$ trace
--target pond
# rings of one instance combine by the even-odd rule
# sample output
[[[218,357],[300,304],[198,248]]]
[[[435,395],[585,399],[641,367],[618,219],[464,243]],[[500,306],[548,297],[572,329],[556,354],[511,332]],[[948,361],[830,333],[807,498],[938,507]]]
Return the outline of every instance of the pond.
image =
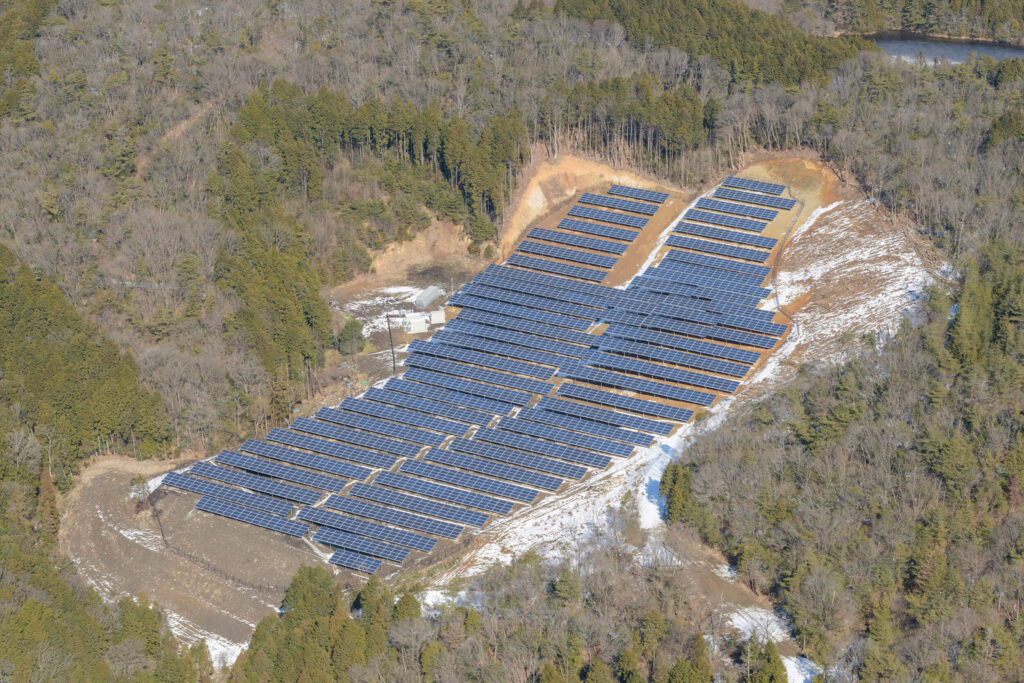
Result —
[[[989,55],[997,60],[1012,58],[1024,58],[1024,48],[996,45],[985,43],[966,42],[924,38],[917,36],[907,36],[898,34],[880,34],[873,37],[874,42],[885,51],[894,57],[912,62],[922,55],[928,60],[943,60],[953,63],[961,63],[967,60],[970,53]]]

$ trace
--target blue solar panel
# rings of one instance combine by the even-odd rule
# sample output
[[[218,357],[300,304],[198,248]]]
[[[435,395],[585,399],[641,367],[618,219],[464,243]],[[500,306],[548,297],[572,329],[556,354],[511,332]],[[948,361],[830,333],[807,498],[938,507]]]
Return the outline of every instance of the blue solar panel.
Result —
[[[348,484],[346,480],[321,474],[242,454],[224,450],[219,453],[215,460],[217,464],[227,465],[255,473],[280,479],[327,491],[340,491]]]
[[[557,367],[569,359],[564,356],[496,341],[481,337],[446,330],[438,331],[432,338],[431,342],[447,344],[504,356],[510,358]]]
[[[740,378],[744,377],[750,369],[749,366],[685,352],[623,339],[611,337],[606,339],[602,344],[601,349],[607,351],[643,359],[653,360]]]
[[[602,390],[565,383],[556,391],[557,395],[620,409],[642,415],[672,420],[678,422],[688,422],[694,415],[692,410],[662,404],[657,402],[629,397]]]
[[[681,312],[705,311],[714,314],[736,314],[768,322],[772,321],[775,315],[773,311],[754,308],[748,305],[732,304],[719,299],[707,300],[684,293],[685,298],[681,300],[676,296],[643,290],[627,290],[628,295],[616,309],[653,311],[666,317],[688,318],[675,314]]]
[[[783,335],[788,329],[787,325],[763,321],[753,317],[730,313],[723,316],[719,324],[722,326],[734,328],[766,335],[779,336]]]
[[[531,271],[520,268],[502,265],[490,265],[485,269],[484,274],[499,276],[503,278],[529,282],[551,289],[575,291],[603,299],[613,299],[619,295],[619,290],[615,288],[592,282],[586,282],[568,277]]]
[[[521,468],[452,451],[437,449],[431,449],[425,457],[426,460],[499,479],[510,481],[551,491],[557,491],[562,483],[562,479],[538,472]]]
[[[563,263],[514,253],[506,260],[506,264],[514,266],[572,277],[594,282],[602,282],[606,275],[606,271]]]
[[[485,368],[523,375],[544,380],[550,379],[553,373],[552,369],[528,363],[510,359],[492,352],[443,343],[443,339],[439,338],[428,341],[416,340],[409,344],[408,349],[410,353],[422,354],[461,363],[466,363]]]
[[[638,233],[628,229],[608,226],[570,218],[564,218],[558,223],[557,227],[561,229],[592,235],[629,242],[634,241]]]
[[[344,410],[356,412],[373,417],[415,426],[437,432],[459,436],[465,434],[467,427],[460,423],[390,406],[385,406],[365,400],[360,399],[346,398],[339,407]]]
[[[610,301],[614,301],[616,297],[603,294],[598,296],[585,292],[551,286],[547,283],[533,282],[494,273],[485,272],[477,276],[472,283],[491,287],[555,300],[599,309],[603,309]],[[533,274],[530,270],[520,272]]]
[[[475,439],[536,454],[540,454],[600,469],[604,468],[612,461],[608,456],[569,446],[532,437],[518,433],[493,429],[481,429],[474,435]]]
[[[267,433],[267,440],[342,459],[363,464],[386,469],[391,467],[398,458],[388,455],[312,437],[307,435],[276,428]]]
[[[613,315],[623,311],[644,315],[663,314],[663,317],[667,317],[710,325],[715,325],[722,315],[708,311],[695,300],[684,300],[677,306],[671,306],[663,303],[664,298],[657,295],[652,295],[648,301],[639,298],[622,302],[606,315],[606,320],[614,320]]]
[[[410,492],[449,503],[453,503],[497,514],[508,514],[514,506],[512,502],[426,481],[412,477],[395,474],[388,472],[382,472],[376,478],[374,483],[379,485]]]
[[[524,240],[517,246],[517,251],[525,253],[553,258],[596,267],[610,269],[618,262],[616,257],[582,251],[576,249],[537,242],[529,240]]]
[[[390,379],[383,387],[388,390],[471,409],[478,412],[490,414],[491,418],[495,415],[507,415],[514,406],[508,403],[488,399],[477,395],[451,390],[447,390],[435,385],[415,382],[404,379]],[[437,378],[446,378],[442,374]]]
[[[195,504],[195,509],[225,517],[293,536],[302,537],[309,529],[308,525],[273,515],[262,511],[244,507],[219,499],[207,497],[203,497]]]
[[[329,528],[322,528],[317,531],[312,540],[319,543],[393,561],[400,564],[408,557],[410,550],[384,542]]]
[[[537,380],[475,367],[442,359],[415,354],[410,356],[406,359],[405,364],[410,367],[443,373],[457,377],[465,378],[526,392],[545,394],[550,390],[550,384]]]
[[[690,264],[667,260],[656,268],[647,270],[642,282],[646,285],[651,277],[664,279],[674,282],[679,282],[709,289],[715,289],[763,299],[770,293],[769,289],[753,285],[744,284],[741,280],[727,275],[709,274],[698,269]]]
[[[503,316],[481,311],[471,311],[463,310],[455,320],[480,324],[503,328],[513,331],[585,346],[589,346],[593,341],[593,335],[582,332],[527,320],[513,319]]]
[[[659,207],[644,203],[589,193],[584,193],[579,200],[580,203],[616,209],[645,215],[652,216],[656,213]]]
[[[733,361],[749,365],[756,363],[760,358],[760,353],[743,349],[738,349],[720,344],[692,339],[671,334],[619,324],[612,324],[605,330],[604,337],[619,337],[625,339],[644,342],[651,344]]]
[[[710,210],[767,221],[771,221],[778,215],[778,211],[769,208],[750,206],[726,201],[704,198],[700,198],[695,205],[699,209]]]
[[[651,275],[643,275],[635,277],[630,284],[630,290],[638,290],[682,295],[686,297],[711,301],[725,300],[740,305],[745,305],[751,307],[756,307],[765,296],[761,294],[743,294],[714,289],[709,286],[700,286],[684,282],[680,282]],[[657,273],[657,269],[648,269],[647,273]],[[665,275],[672,277],[672,273],[666,271]]]
[[[480,441],[457,438],[447,447],[451,450],[457,451],[528,468],[568,478],[579,479],[585,475],[588,470],[584,467],[492,444]]]
[[[471,425],[486,425],[493,419],[493,415],[483,411],[457,406],[418,396],[402,393],[396,390],[371,388],[364,394],[364,399],[420,412],[431,416],[436,415],[450,420],[454,420]],[[389,380],[389,384],[393,382],[401,382],[401,380]]]
[[[684,273],[688,276],[698,276],[714,283],[732,283],[747,287],[753,287],[758,289],[760,294],[764,277],[722,269],[708,265],[700,265],[692,261],[715,258],[710,256],[677,251],[669,251],[666,256],[658,267],[660,270],[655,274],[663,277],[674,276],[678,273]]]
[[[433,446],[438,446],[445,440],[445,436],[421,429],[414,428],[367,416],[328,408],[318,410],[315,417],[319,420],[376,434],[397,438],[417,444]]]
[[[648,190],[615,184],[612,184],[609,194],[616,195],[654,202],[659,204],[667,200],[669,195],[665,193]]]
[[[436,539],[419,534],[340,514],[327,510],[311,507],[304,507],[299,510],[298,518],[314,523],[322,527],[327,527],[411,548],[425,552],[430,552],[436,544]]]
[[[623,442],[643,447],[651,446],[652,439],[650,435],[635,431],[623,429],[559,412],[553,412],[540,409],[531,409],[522,411],[516,415],[516,420],[528,420],[587,434]]]
[[[599,312],[592,303],[580,305],[557,298],[534,294],[529,294],[504,287],[488,285],[474,281],[464,286],[459,296],[474,296],[530,308],[553,312],[558,314],[580,318],[591,322],[597,319]],[[579,323],[573,323],[577,329],[587,329],[579,327]]]
[[[536,240],[542,240],[597,251],[621,255],[626,251],[627,245],[602,239],[589,237],[540,228],[533,228],[526,237]]]
[[[446,393],[431,393],[427,396],[444,396],[447,401],[451,393],[460,394],[470,394],[496,402],[514,405],[527,405],[532,398],[530,394],[494,386],[445,374],[413,368],[409,370],[403,375],[403,379],[413,382],[432,385],[450,391]],[[401,391],[406,391],[404,386]]]
[[[576,205],[571,208],[568,213],[569,216],[593,220],[598,220],[618,225],[622,225],[635,228],[642,229],[646,226],[648,219],[584,206]]]
[[[547,325],[551,325],[579,331],[588,330],[594,320],[566,316],[536,309],[463,293],[459,292],[449,300],[449,305],[461,308],[460,316],[467,308],[507,317],[539,322]]]
[[[324,503],[324,507],[410,529],[452,539],[457,539],[463,528],[461,526],[428,518],[376,504],[343,496],[332,495]]]
[[[189,473],[195,475],[243,487],[255,491],[275,496],[287,500],[308,504],[317,502],[323,495],[319,492],[244,472],[217,466],[207,462],[197,462],[190,468]]]
[[[418,461],[409,460],[402,463],[399,472],[434,480],[526,503],[532,503],[538,495],[537,491],[520,486],[514,485],[448,468]]]
[[[780,195],[785,189],[784,185],[770,183],[732,176],[726,178],[722,185],[728,187],[732,187],[775,195]]]
[[[253,440],[248,440],[240,447],[242,451],[323,472],[340,476],[348,479],[365,480],[373,471],[367,468],[325,457],[291,449],[279,445]]]
[[[709,255],[675,251],[666,253],[666,258],[717,269],[749,275],[763,279],[769,275],[771,271],[769,267],[747,263],[743,263],[727,258],[721,258]],[[670,246],[680,246],[671,244],[676,236],[669,236]],[[684,240],[689,238],[679,238]]]
[[[675,232],[688,234],[738,244],[743,244],[766,249],[773,249],[777,243],[776,239],[761,236],[717,227],[683,221],[679,221],[674,228]]]
[[[567,378],[603,386],[626,390],[657,397],[670,399],[702,406],[711,405],[716,397],[712,394],[687,389],[657,381],[581,365],[564,368],[561,372]]]
[[[177,472],[168,472],[162,480],[161,484],[243,505],[286,517],[292,513],[293,508],[292,504],[263,495],[252,493]]]
[[[422,449],[419,445],[358,431],[354,429],[332,425],[319,421],[306,418],[298,418],[290,425],[291,429],[364,447],[371,448],[404,457],[414,457]]]
[[[767,223],[755,220],[694,209],[690,209],[684,214],[683,218],[690,221],[695,221],[755,232],[760,234],[765,229]]]
[[[546,424],[511,418],[503,418],[498,422],[498,427],[503,430],[515,432],[529,436],[598,452],[624,457],[630,456],[634,450],[633,446],[615,441],[563,429]]]
[[[669,435],[674,428],[673,424],[665,423],[634,415],[558,398],[544,397],[537,403],[536,408],[544,411],[555,412],[613,426],[628,428],[665,436]]]
[[[405,509],[443,519],[462,523],[478,527],[482,527],[488,519],[489,515],[475,511],[410,495],[382,487],[358,483],[350,490],[350,495],[355,496],[393,507]]]
[[[596,352],[586,361],[589,366],[644,376],[659,381],[671,381],[696,387],[729,393],[735,392],[739,384],[736,380],[729,380],[637,359],[603,352]]]
[[[375,573],[383,563],[379,560],[341,549],[336,549],[328,560],[328,563],[370,574]]]
[[[784,210],[792,209],[796,205],[796,200],[774,196],[767,196],[760,194],[729,188],[721,187],[716,189],[713,195],[716,198],[744,202]]]
[[[763,264],[770,254],[764,251],[746,248],[678,235],[671,235],[667,241],[668,246],[683,248],[710,254],[716,254]]]
[[[461,337],[468,336],[484,339],[492,339],[507,346],[515,346],[527,349],[544,351],[550,354],[578,359],[587,351],[587,347],[529,334],[520,333],[507,328],[475,323],[457,318],[445,325],[444,332]]]

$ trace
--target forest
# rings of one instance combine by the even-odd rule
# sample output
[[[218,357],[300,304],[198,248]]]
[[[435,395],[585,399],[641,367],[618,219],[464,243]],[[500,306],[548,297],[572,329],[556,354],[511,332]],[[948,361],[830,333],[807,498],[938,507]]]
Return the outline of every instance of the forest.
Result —
[[[885,209],[912,219],[948,254],[960,282],[929,297],[927,322],[880,348],[864,341],[843,367],[805,367],[792,385],[701,438],[665,471],[670,537],[694,534],[726,554],[744,580],[790,614],[800,648],[847,679],[1014,680],[1024,671],[1021,493],[1024,459],[1020,392],[1024,346],[1024,62],[978,58],[957,66],[894,63],[859,40],[826,35],[894,28],[1020,41],[1023,15],[1019,0],[966,3],[749,3],[721,0],[490,2],[413,1],[285,4],[260,0],[186,3],[9,0],[0,6],[0,165],[8,172],[0,189],[0,596],[0,677],[18,680],[207,680],[213,668],[203,647],[181,647],[146,596],[105,605],[57,551],[58,502],[84,458],[111,452],[142,458],[236,442],[283,420],[337,337],[322,290],[368,270],[375,252],[440,220],[463,226],[477,253],[491,254],[511,195],[533,161],[567,152],[595,158],[684,185],[700,185],[759,152],[813,151]],[[637,567],[627,549],[639,541],[625,514],[616,535],[553,566],[528,555],[467,585],[474,606],[422,612],[413,586],[338,587],[318,568],[298,573],[281,614],[261,622],[248,652],[227,675],[236,680],[503,680],[503,670],[538,681],[780,680],[778,651],[752,643],[712,653],[716,627],[670,567]]]

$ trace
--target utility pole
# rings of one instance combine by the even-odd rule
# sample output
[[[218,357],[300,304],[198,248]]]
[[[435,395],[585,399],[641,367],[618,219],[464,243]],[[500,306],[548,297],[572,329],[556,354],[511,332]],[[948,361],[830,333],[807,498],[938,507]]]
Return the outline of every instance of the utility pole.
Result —
[[[393,366],[393,377],[397,377],[397,367],[396,358],[392,335],[392,330],[390,320],[391,313],[387,312],[385,317],[386,317],[387,326]]]

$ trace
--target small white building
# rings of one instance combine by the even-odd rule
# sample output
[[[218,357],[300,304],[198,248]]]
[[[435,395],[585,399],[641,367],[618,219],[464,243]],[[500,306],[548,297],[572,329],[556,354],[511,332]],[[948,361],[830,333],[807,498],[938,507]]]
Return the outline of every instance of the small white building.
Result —
[[[429,313],[429,321],[431,325],[443,325],[446,321],[446,317],[444,309],[437,309]]]
[[[443,295],[442,290],[436,286],[429,286],[421,291],[414,299],[413,303],[416,308],[421,310],[426,308]]]
[[[402,321],[402,326],[404,331],[409,334],[417,334],[425,332],[429,329],[430,321],[428,314],[422,313],[409,312],[404,315]]]

